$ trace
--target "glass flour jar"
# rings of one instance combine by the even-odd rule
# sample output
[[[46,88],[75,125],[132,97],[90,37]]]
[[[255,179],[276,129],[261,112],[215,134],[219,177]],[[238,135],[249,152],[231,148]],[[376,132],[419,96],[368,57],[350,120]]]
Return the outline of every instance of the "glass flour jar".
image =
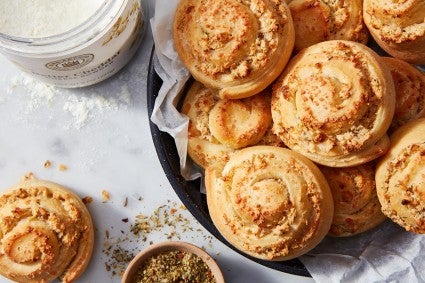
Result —
[[[0,52],[25,72],[42,81],[60,87],[70,88],[88,86],[101,81],[111,76],[121,69],[131,58],[135,53],[143,37],[145,29],[146,18],[144,1],[138,0],[105,0],[100,4],[95,13],[73,28],[62,33],[41,37],[21,37],[0,33]],[[21,20],[25,20],[23,16],[17,15]],[[60,15],[57,19],[66,21],[68,18],[60,19]],[[54,22],[47,25],[55,25]]]

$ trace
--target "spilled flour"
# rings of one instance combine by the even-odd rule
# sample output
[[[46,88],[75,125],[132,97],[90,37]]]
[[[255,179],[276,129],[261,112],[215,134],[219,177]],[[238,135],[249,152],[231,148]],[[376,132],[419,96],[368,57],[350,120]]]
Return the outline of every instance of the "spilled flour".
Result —
[[[53,104],[62,103],[62,109],[72,117],[72,121],[65,127],[79,129],[86,125],[88,121],[92,120],[97,115],[101,113],[115,111],[129,106],[132,102],[132,97],[127,84],[116,86],[112,89],[109,87],[106,94],[100,94],[99,87],[89,87],[76,90],[72,89],[64,89],[45,84],[27,75],[23,74],[12,78],[6,91],[7,94],[13,94],[22,89],[30,96],[24,101],[25,107],[24,112],[27,114],[33,113],[43,106],[52,106]]]

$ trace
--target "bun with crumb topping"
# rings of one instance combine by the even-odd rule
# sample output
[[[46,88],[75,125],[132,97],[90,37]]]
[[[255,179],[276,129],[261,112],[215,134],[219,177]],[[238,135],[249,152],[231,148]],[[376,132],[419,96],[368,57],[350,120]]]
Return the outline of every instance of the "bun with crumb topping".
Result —
[[[421,118],[407,123],[396,130],[391,136],[391,146],[387,154],[382,158],[378,164],[376,174],[376,183],[378,196],[382,206],[382,212],[395,222],[407,230],[416,233],[425,234],[425,134],[425,119]]]
[[[374,162],[370,162],[361,165],[343,168],[334,168],[322,166],[319,167],[327,180],[332,192],[334,203],[334,216],[329,235],[337,237],[343,237],[352,236],[369,230],[379,225],[387,218],[382,212],[380,203],[376,192],[375,177],[375,167]]]
[[[396,101],[395,112],[390,129],[392,131],[412,120],[425,117],[425,74],[414,66],[400,59],[389,57],[382,57],[383,60],[391,72],[396,92]]]
[[[295,40],[295,50],[299,51],[314,44],[324,41],[338,39],[355,41],[366,44],[368,39],[368,32],[363,20],[363,1],[361,0],[305,0],[293,0],[288,4],[294,23],[296,39]]]
[[[64,282],[73,282],[83,273],[89,262],[93,251],[94,235],[94,230],[90,214],[81,199],[67,189],[55,183],[37,179],[32,175],[0,195],[0,274],[12,280],[19,282],[49,282],[57,278]]]
[[[281,137],[286,146],[320,164],[331,167],[345,167],[357,165],[370,161],[384,154],[388,148],[389,142],[386,132],[390,125],[394,114],[395,102],[395,91],[390,72],[386,69],[378,55],[363,44],[350,41],[334,40],[319,43],[304,49],[293,58],[284,72],[273,85],[272,102],[272,113],[274,132]]]
[[[288,61],[293,49],[295,34],[291,15],[285,1],[275,0],[270,1],[202,0],[181,0],[178,5],[174,19],[173,34],[175,48],[183,62],[195,79],[210,88],[217,90],[220,97],[228,99],[249,97],[258,93],[266,88],[282,71]]]
[[[420,64],[425,64],[425,1],[421,0],[409,0],[405,1],[389,0],[365,0],[363,4],[363,14],[364,20],[371,34],[380,47],[394,57],[398,58],[411,63]]]
[[[218,163],[206,169],[205,179],[208,209],[213,222],[221,234],[234,246],[245,253],[257,258],[274,261],[286,260],[294,258],[307,252],[316,246],[327,234],[333,217],[333,200],[328,184],[319,169],[308,159],[297,153],[285,148],[269,146],[253,146],[238,151],[225,163]]]
[[[273,143],[276,138],[270,131],[271,124],[270,90],[265,90],[254,96],[241,99],[220,99],[215,92],[207,88],[201,83],[197,81],[193,81],[188,90],[182,106],[182,113],[188,116],[189,120],[188,135],[188,153],[194,162],[203,168],[208,166],[217,162],[227,161],[234,151],[241,148],[259,143],[265,144],[269,143]]]

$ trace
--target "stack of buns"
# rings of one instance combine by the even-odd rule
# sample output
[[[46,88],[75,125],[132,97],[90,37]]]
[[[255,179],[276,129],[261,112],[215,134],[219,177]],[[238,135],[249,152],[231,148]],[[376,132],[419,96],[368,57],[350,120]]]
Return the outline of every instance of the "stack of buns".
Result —
[[[326,236],[343,237],[352,236],[374,228],[388,218],[411,232],[425,233],[425,117],[425,75],[413,64],[425,64],[425,2],[421,0],[404,1],[386,0],[371,1],[281,0],[237,1],[233,0],[181,0],[177,8],[173,29],[175,48],[194,79],[183,103],[182,113],[189,116],[188,154],[194,162],[205,170],[205,181],[209,213],[219,232],[236,248],[254,257],[269,260],[287,260],[308,252]],[[366,45],[371,37],[390,55],[384,58]]]

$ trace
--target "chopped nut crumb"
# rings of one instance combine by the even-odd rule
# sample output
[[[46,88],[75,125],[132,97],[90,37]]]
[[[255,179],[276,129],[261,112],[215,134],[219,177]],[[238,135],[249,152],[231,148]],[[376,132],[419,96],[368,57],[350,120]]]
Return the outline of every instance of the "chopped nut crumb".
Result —
[[[67,166],[63,164],[59,164],[59,170],[61,171],[65,171],[69,168]]]
[[[23,180],[29,180],[34,178],[34,176],[33,172],[31,172],[27,173],[27,174],[23,176]]]
[[[93,198],[89,196],[87,196],[82,199],[82,200],[84,204],[88,204],[92,202],[93,200]]]
[[[109,192],[105,191],[107,190],[102,190],[102,201],[103,203],[107,202],[110,198]]]
[[[47,160],[44,162],[44,168],[50,168],[51,166],[51,161]]]

